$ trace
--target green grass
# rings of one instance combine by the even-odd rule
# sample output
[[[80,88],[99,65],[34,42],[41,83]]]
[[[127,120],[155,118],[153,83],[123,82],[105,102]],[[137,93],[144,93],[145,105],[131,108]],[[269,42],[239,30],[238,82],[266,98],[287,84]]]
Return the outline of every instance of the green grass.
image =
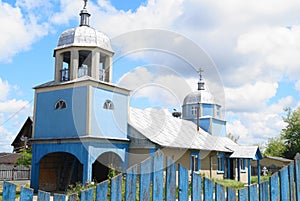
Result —
[[[267,181],[269,180],[270,176],[271,175],[267,175],[265,176],[261,176],[260,178],[260,182]],[[259,183],[258,182],[258,177],[256,176],[252,176],[251,179],[251,184]]]
[[[244,184],[241,182],[235,180],[225,179],[219,180],[221,179],[215,179],[217,180],[213,180],[217,183],[222,185],[226,187],[229,187],[235,189],[239,189],[244,187]]]

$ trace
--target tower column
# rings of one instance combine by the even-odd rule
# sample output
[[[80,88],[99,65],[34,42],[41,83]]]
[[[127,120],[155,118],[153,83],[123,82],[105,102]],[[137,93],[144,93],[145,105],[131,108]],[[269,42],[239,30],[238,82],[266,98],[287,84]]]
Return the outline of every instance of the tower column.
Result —
[[[74,80],[74,79],[78,78],[78,74],[79,58],[79,54],[77,49],[72,49],[71,52],[71,58],[70,67],[71,65],[70,72],[70,80]]]
[[[55,62],[55,82],[60,82],[61,80],[61,73],[63,61],[63,58],[61,54],[57,51],[55,54],[55,59],[56,57]]]
[[[112,57],[110,56],[106,56],[105,63],[105,81],[110,82],[112,82]]]
[[[92,61],[91,76],[92,77],[98,80],[99,80],[99,70],[100,56],[100,52],[97,51],[93,51],[92,54]]]

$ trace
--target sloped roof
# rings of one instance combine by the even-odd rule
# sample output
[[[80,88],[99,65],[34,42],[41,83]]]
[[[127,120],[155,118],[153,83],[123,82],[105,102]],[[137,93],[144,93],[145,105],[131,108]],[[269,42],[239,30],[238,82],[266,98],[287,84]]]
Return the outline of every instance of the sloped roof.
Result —
[[[232,158],[246,158],[255,160],[259,160],[262,159],[262,156],[258,146],[232,146],[228,145],[227,147],[233,151],[233,154],[229,157]]]
[[[197,133],[196,126],[193,122],[173,117],[171,114],[163,110],[158,110],[154,108],[143,110],[134,108],[130,108],[130,117],[129,124],[152,142],[165,147],[192,149],[205,150],[227,152],[234,152],[226,146],[239,146],[230,139],[226,137],[213,136],[201,129]]]
[[[264,158],[267,158],[280,161],[285,162],[291,162],[294,161],[286,158],[274,156],[267,156]]]
[[[14,164],[19,156],[19,154],[15,153],[0,153],[0,164]]]

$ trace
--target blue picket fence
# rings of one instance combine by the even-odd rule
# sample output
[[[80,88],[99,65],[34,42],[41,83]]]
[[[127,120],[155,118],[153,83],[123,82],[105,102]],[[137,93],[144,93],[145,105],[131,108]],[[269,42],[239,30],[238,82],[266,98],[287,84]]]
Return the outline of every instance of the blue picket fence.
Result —
[[[180,165],[176,169],[176,164],[171,160],[159,153],[143,162],[138,166],[131,167],[125,174],[121,174],[107,181],[97,184],[95,188],[88,189],[81,192],[80,197],[80,201],[93,201],[91,200],[102,201],[108,200],[115,201],[134,201],[138,200],[145,201],[160,201],[164,200],[171,201],[203,201],[237,201],[279,201],[300,201],[300,159],[297,159],[270,177],[270,180],[257,184],[252,185],[239,190],[231,189],[215,183],[211,179],[204,178],[195,172],[190,175],[188,169]],[[16,185],[8,182],[4,182],[3,191],[3,201],[14,201],[16,198]],[[33,200],[34,193],[32,189],[23,187],[22,186],[20,194],[20,201],[29,201]],[[68,195],[54,194],[52,199],[55,201],[63,201],[67,200],[74,201],[78,199],[76,195],[66,196]],[[37,200],[42,201],[50,201],[50,193],[41,191],[38,191]],[[122,184],[124,180],[125,186]],[[178,169],[178,174],[175,173]]]

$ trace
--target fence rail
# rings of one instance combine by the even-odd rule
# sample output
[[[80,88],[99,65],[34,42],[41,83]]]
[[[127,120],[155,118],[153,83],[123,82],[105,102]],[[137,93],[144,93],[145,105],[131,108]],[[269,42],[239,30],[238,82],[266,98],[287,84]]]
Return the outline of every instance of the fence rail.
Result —
[[[14,169],[10,170],[0,170],[0,181],[4,181],[9,180],[13,181],[18,180],[29,180],[30,178],[30,169],[22,170],[17,169]]]
[[[203,201],[237,201],[270,201],[300,201],[300,160],[299,158],[270,177],[271,180],[256,184],[237,190],[233,189],[215,183],[210,179],[202,177],[194,172],[190,176],[188,170],[179,164],[176,171],[176,165],[169,158],[165,158],[160,152],[140,164],[139,166],[135,166],[127,170],[125,174],[121,174],[108,181],[97,184],[96,188],[91,188],[81,192],[80,197],[80,201],[103,201],[107,200],[114,201],[134,201],[139,200],[148,201],[152,200],[157,201],[167,200],[168,201]],[[11,201],[15,200],[16,194],[16,186],[8,182],[4,182],[3,195],[3,201]],[[29,188],[21,187],[20,200],[25,201],[33,199],[33,190]],[[68,200],[73,201],[77,200],[77,195],[68,196],[59,194],[54,194],[53,199],[55,201]],[[39,191],[37,196],[39,201],[50,201],[50,193]],[[125,189],[122,190],[122,180],[125,179]]]

